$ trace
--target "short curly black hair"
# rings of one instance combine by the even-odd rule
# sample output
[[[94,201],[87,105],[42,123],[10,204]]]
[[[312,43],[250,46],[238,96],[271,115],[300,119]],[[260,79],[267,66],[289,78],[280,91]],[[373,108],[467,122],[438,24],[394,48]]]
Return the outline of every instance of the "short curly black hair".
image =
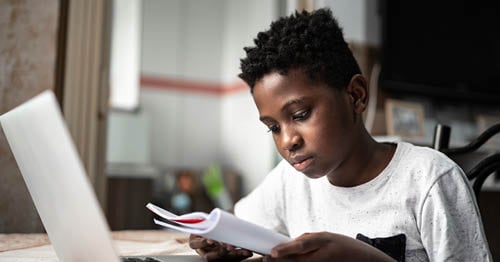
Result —
[[[362,73],[360,68],[343,36],[342,30],[333,16],[331,10],[326,7],[312,12],[303,11],[295,13],[287,17],[283,17],[272,23],[269,30],[260,32],[254,40],[255,46],[245,47],[246,58],[241,59],[241,71],[239,77],[249,85],[252,93],[255,83],[268,73],[276,71],[282,74],[286,75],[290,69],[301,69],[314,81],[322,81],[334,88],[342,88],[346,86],[354,75]]]

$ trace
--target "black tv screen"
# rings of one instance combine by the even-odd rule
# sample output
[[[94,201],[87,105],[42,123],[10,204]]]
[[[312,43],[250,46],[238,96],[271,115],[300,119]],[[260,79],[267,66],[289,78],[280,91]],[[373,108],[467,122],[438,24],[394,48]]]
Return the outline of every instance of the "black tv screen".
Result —
[[[380,88],[394,94],[401,94],[420,95],[452,101],[458,100],[479,103],[495,103],[500,104],[500,9],[495,1],[469,0],[443,1],[437,0],[411,1],[389,0],[380,0],[380,10],[382,21],[382,35],[381,70],[379,81]]]

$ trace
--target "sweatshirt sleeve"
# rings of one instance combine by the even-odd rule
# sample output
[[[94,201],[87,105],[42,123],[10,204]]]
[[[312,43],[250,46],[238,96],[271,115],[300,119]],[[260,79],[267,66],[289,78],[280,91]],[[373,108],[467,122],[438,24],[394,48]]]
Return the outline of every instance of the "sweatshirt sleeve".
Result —
[[[431,186],[428,191],[422,206],[420,214],[422,241],[428,255],[430,261],[492,261],[484,231],[478,207],[471,187],[461,168],[454,167],[437,178]]]

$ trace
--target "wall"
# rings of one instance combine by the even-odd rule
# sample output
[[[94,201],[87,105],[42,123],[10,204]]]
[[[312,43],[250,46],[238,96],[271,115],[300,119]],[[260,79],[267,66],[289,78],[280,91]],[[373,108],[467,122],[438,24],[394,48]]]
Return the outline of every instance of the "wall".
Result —
[[[377,6],[379,0],[324,0],[319,2],[319,7],[327,6],[331,8],[334,15],[339,21],[342,28],[343,28],[345,39],[350,42],[360,43],[372,46],[379,46],[381,41],[380,30],[380,20],[378,16],[378,11]]]
[[[220,59],[223,50],[221,49],[224,30],[219,29],[223,26],[224,1],[165,1],[149,0],[144,2],[141,69],[143,77],[143,88],[140,93],[141,110],[151,118],[152,164],[162,168],[202,168],[214,161],[220,150],[220,104],[218,95],[208,95],[210,91],[218,88],[218,84],[221,80],[221,70]],[[158,85],[144,84],[150,79],[173,80],[173,82]]]
[[[266,27],[276,16],[276,2],[263,0],[255,1],[233,0],[189,1],[173,0],[169,1],[145,0],[143,8],[142,59],[141,65],[142,77],[142,88],[140,92],[140,111],[149,118],[151,158],[150,162],[159,169],[169,170],[181,168],[202,169],[215,162],[240,173],[244,178],[246,192],[253,188],[272,167],[274,154],[272,140],[258,120],[258,114],[248,89],[242,81],[237,78],[239,71],[239,59],[244,55],[243,46],[252,44],[254,35]]]
[[[56,46],[59,11],[59,1],[55,0],[37,1],[38,0],[10,1],[0,0],[0,114],[9,110],[44,90],[54,88],[55,74]],[[44,230],[34,206],[3,133],[0,128],[0,192],[2,196],[0,200],[0,233],[21,232],[40,232]]]
[[[275,158],[274,143],[265,126],[258,120],[259,115],[248,88],[244,87],[241,92],[232,92],[222,97],[222,104],[221,119],[222,123],[221,138],[223,157],[222,162],[244,175],[244,193],[248,192],[259,183],[274,165]],[[226,82],[231,81],[239,81],[235,78],[241,71],[239,67],[240,59],[245,56],[243,47],[253,45],[253,39],[259,31],[267,29],[271,21],[277,17],[279,12],[277,1],[234,1],[228,0],[226,7],[225,35],[223,64],[223,78]]]
[[[149,117],[143,111],[132,114],[121,111],[116,111],[108,116],[108,134],[106,158],[107,162],[112,163],[147,164],[151,159],[150,142]],[[126,132],[112,132],[117,130],[126,130]]]

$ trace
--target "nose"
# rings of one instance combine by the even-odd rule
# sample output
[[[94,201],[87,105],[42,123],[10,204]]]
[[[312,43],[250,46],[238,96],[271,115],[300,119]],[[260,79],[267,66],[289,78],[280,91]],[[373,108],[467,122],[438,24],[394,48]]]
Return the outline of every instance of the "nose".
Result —
[[[291,128],[287,128],[286,130],[282,130],[281,142],[281,146],[284,150],[292,152],[298,149],[302,146],[303,142],[303,140],[299,133],[295,130]]]

